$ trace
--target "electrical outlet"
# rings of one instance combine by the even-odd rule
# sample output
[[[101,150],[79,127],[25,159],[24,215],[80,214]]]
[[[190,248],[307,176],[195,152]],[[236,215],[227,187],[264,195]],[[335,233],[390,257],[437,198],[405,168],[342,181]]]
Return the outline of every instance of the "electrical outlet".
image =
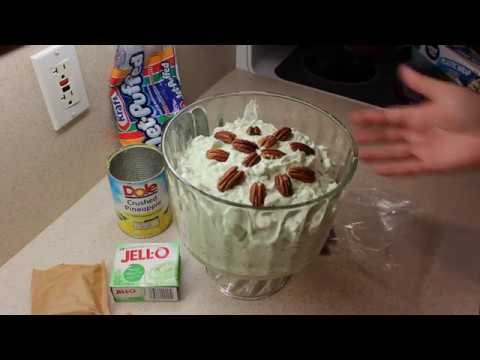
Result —
[[[72,90],[68,90],[70,91],[64,93],[61,98],[63,100],[65,108],[68,109],[76,105],[80,100],[76,91]]]
[[[74,84],[72,82],[69,69],[70,69],[70,60],[66,59],[52,68],[52,73],[55,79],[58,84],[60,100],[61,100],[65,108],[68,109],[73,106],[77,104],[80,100],[78,93],[74,88]]]
[[[74,45],[55,45],[47,48],[31,57],[32,63],[55,131],[60,129],[88,109],[89,105]]]

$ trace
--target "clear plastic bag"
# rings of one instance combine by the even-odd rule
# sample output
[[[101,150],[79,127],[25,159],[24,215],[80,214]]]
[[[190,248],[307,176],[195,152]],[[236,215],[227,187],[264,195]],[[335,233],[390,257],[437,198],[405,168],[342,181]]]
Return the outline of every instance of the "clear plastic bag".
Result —
[[[381,191],[374,188],[357,188],[346,192],[342,201],[334,229],[331,233],[326,247],[322,251],[323,255],[337,255],[348,256],[363,267],[375,271],[390,271],[398,265],[392,253],[393,246],[407,236],[417,210],[414,203],[395,194]]]

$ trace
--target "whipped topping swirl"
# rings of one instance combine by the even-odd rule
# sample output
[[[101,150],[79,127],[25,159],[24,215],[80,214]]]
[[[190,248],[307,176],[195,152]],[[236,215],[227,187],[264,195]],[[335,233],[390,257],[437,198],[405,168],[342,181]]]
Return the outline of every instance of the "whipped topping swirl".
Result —
[[[257,144],[262,137],[275,133],[278,129],[272,125],[258,118],[256,102],[252,100],[247,106],[242,117],[221,127],[216,128],[211,136],[205,136],[201,135],[193,139],[179,163],[179,174],[193,185],[215,196],[234,202],[244,204],[250,204],[249,198],[250,188],[255,182],[262,182],[266,188],[266,196],[264,206],[279,206],[305,202],[314,199],[336,187],[337,183],[322,174],[331,166],[326,147],[321,145],[317,145],[306,135],[292,128],[292,137],[287,141],[278,141],[274,148],[287,154],[281,158],[271,159],[264,158],[252,167],[247,167],[241,164],[248,155],[237,150],[230,144],[225,143],[215,138],[214,134],[220,131],[228,131],[236,135],[237,139],[247,140]],[[292,179],[293,196],[285,197],[280,194],[275,187],[275,175],[286,174],[291,166],[308,167],[316,172],[316,179],[312,184]],[[237,166],[239,170],[245,172],[245,181],[229,190],[222,192],[217,189],[218,179],[233,166]],[[206,154],[209,149],[221,149],[229,153],[228,159],[224,162],[206,158]],[[315,150],[315,154],[309,155],[302,151],[293,151],[289,144],[293,142],[303,143]],[[247,130],[251,127],[259,127],[261,135],[249,135]],[[261,154],[260,147],[256,153]]]

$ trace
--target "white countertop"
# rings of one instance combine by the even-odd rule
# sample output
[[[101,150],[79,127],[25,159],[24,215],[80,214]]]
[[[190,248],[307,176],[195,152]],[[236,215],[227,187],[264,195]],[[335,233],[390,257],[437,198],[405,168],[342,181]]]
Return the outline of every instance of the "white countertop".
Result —
[[[366,256],[352,248],[347,251],[334,250],[332,256],[321,256],[304,272],[293,277],[284,289],[267,299],[258,301],[245,301],[229,298],[220,293],[206,274],[203,267],[182,247],[181,301],[172,303],[115,303],[111,300],[112,314],[403,314],[444,314],[477,314],[480,301],[480,229],[477,223],[480,206],[477,202],[479,174],[395,180],[376,176],[361,164],[346,194],[335,225],[339,234],[351,223],[362,220],[367,229],[362,232],[362,239],[393,235],[389,254]],[[33,268],[44,269],[61,263],[74,264],[92,264],[105,260],[110,271],[116,244],[128,242],[162,242],[179,240],[174,225],[157,237],[147,240],[134,239],[127,236],[118,228],[108,181],[105,177],[82,198],[5,264],[0,269],[2,292],[0,299],[0,314],[29,314],[31,274]],[[345,122],[347,112],[365,105],[339,97],[281,81],[263,78],[240,71],[233,71],[211,88],[205,95],[249,89],[279,92],[301,98],[328,109]],[[378,220],[378,204],[371,199],[369,205],[355,200],[359,194],[368,194],[369,190],[385,192],[390,201],[407,199],[411,211],[401,217],[385,217],[383,225]],[[393,230],[388,230],[393,219],[399,223]]]
[[[30,288],[32,268],[45,269],[60,263],[81,264],[90,264],[105,260],[110,271],[116,245],[123,242],[174,241],[178,240],[175,225],[170,226],[168,230],[152,239],[147,240],[133,239],[122,232],[117,225],[107,178],[104,178],[78,202],[47,228],[35,239],[0,269],[0,281],[3,287],[0,303],[0,312],[6,314],[30,314]],[[308,272],[292,279],[283,290],[268,299],[260,301],[243,301],[229,298],[221,294],[207,276],[202,266],[188,254],[182,245],[181,254],[182,258],[181,301],[173,303],[114,303],[111,299],[111,309],[113,314],[285,314],[303,313],[308,314],[340,312],[339,303],[341,294],[324,287],[325,277],[331,276],[342,277],[341,264],[327,260],[316,262]],[[365,312],[375,312],[375,304],[370,301],[365,301]],[[350,280],[357,287],[362,287],[362,281],[353,274]],[[353,308],[349,309],[341,302],[342,312],[355,312]]]

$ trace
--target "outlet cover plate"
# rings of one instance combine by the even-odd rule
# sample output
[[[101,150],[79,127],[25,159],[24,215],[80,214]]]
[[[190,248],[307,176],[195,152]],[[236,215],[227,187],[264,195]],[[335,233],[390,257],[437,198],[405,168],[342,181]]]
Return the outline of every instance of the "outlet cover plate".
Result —
[[[73,120],[88,109],[89,103],[74,45],[53,45],[32,56],[31,59],[35,73],[37,78],[54,128],[57,131]],[[66,105],[63,91],[59,84],[58,79],[53,72],[55,68],[63,64],[68,64],[68,68],[66,72],[68,75],[70,86],[74,93],[68,93],[67,96],[75,101],[70,105]]]

